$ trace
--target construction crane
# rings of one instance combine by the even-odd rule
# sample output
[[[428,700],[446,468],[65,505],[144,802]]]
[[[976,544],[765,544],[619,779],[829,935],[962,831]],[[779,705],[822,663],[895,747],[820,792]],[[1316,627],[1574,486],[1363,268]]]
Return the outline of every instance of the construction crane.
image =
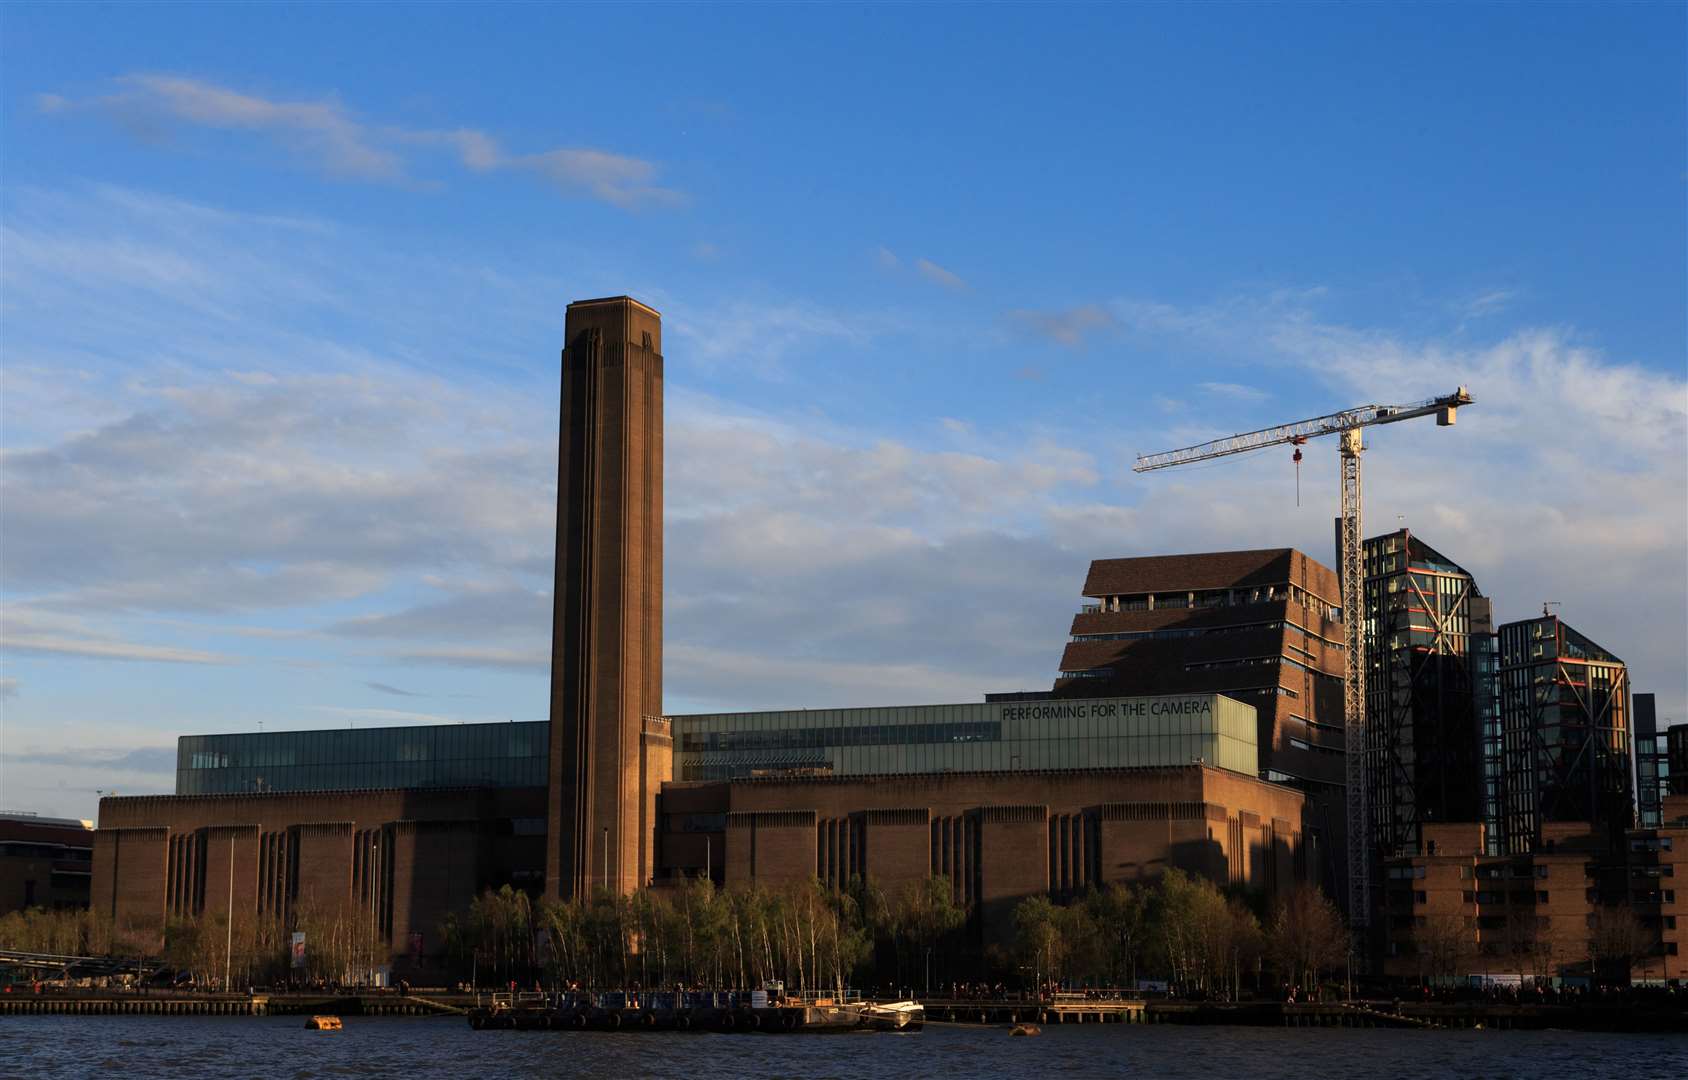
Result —
[[[1200,462],[1283,444],[1296,445],[1295,462],[1301,461],[1300,446],[1314,437],[1340,435],[1341,493],[1339,588],[1347,639],[1344,682],[1348,888],[1350,924],[1358,929],[1368,925],[1371,906],[1369,820],[1364,761],[1367,739],[1364,640],[1364,566],[1360,459],[1363,451],[1362,429],[1435,415],[1438,426],[1453,426],[1458,408],[1473,404],[1465,386],[1450,395],[1402,405],[1366,405],[1323,416],[1237,435],[1181,449],[1139,456],[1133,471],[1144,472]]]

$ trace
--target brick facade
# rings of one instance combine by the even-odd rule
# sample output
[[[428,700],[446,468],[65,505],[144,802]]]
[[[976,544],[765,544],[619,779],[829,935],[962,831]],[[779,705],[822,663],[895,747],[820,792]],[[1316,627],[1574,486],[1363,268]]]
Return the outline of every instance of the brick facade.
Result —
[[[1484,826],[1478,823],[1425,824],[1419,854],[1387,860],[1384,871],[1386,954],[1384,974],[1404,978],[1464,980],[1472,976],[1535,978],[1579,977],[1603,980],[1622,976],[1601,969],[1594,940],[1607,919],[1634,917],[1639,939],[1630,974],[1637,979],[1681,978],[1688,968],[1688,797],[1676,796],[1664,801],[1664,826],[1628,831],[1618,844],[1601,825],[1586,823],[1546,824],[1537,850],[1519,855],[1485,855]]]
[[[438,928],[447,914],[465,909],[483,889],[511,884],[537,891],[544,870],[544,788],[470,789],[441,788],[332,793],[275,793],[223,796],[110,797],[100,801],[101,827],[94,835],[93,910],[112,919],[118,938],[153,952],[162,947],[165,924],[172,918],[224,919],[232,890],[236,917],[274,918],[288,924],[305,912],[369,919],[401,970],[419,942],[424,957],[439,953]]]
[[[45,819],[27,815],[0,814],[0,914],[32,907],[55,909],[87,907],[89,902],[94,832],[74,819]]]
[[[651,819],[657,787],[672,774],[672,742],[662,717],[663,367],[660,314],[628,297],[572,302],[567,310],[562,364],[551,696],[550,791],[546,893],[572,897],[601,884],[625,893],[645,884],[652,874]]]
[[[729,887],[753,882],[773,885],[816,878],[836,887],[859,875],[890,895],[935,873],[949,877],[956,900],[978,911],[986,938],[1002,935],[1015,903],[1033,894],[1068,896],[1094,885],[1147,879],[1172,866],[1227,884],[1238,883],[1271,891],[1317,876],[1318,856],[1307,849],[1302,830],[1306,799],[1300,792],[1220,769],[1196,765],[1165,769],[1080,770],[1044,773],[946,773],[841,779],[815,778],[667,784],[661,796],[658,884],[701,872],[706,851],[712,859],[711,876]]]

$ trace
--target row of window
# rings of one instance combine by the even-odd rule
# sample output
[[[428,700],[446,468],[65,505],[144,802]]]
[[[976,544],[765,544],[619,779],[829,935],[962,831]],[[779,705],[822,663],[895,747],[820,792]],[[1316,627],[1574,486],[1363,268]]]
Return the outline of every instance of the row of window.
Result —
[[[543,786],[547,781],[548,763],[543,756],[532,757],[411,761],[344,762],[336,764],[184,770],[177,772],[177,795],[193,795],[299,791],[350,790],[421,787],[520,787]]]
[[[1206,590],[1184,590],[1111,596],[1096,604],[1083,606],[1084,613],[1240,606],[1287,600],[1295,603],[1316,605],[1325,608],[1333,620],[1340,619],[1340,609],[1292,584],[1284,584],[1259,587]]]

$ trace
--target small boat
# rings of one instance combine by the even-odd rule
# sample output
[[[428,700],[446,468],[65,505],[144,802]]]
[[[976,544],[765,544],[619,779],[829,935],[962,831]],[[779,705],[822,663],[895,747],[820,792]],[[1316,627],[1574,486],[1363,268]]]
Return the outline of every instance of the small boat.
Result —
[[[331,1031],[337,1031],[342,1029],[343,1025],[340,1017],[331,1015],[314,1015],[308,1019],[305,1026],[308,1030]]]
[[[865,1025],[875,1031],[910,1032],[919,1031],[923,1027],[924,1013],[923,1006],[914,1001],[900,1001],[891,1003],[866,1005],[863,1011]]]

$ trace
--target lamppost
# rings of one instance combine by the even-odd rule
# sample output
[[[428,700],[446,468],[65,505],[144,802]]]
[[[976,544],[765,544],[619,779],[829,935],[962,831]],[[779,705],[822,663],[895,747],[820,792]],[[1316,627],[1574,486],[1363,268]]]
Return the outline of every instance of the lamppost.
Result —
[[[235,846],[235,832],[231,828],[230,839],[228,885],[228,902],[226,912],[225,975],[222,988],[226,994],[230,987],[230,975],[232,952],[232,927],[234,915],[233,900]]]
[[[379,907],[378,890],[380,878],[378,871],[378,837],[371,835],[370,856],[368,872],[368,888],[371,912],[371,946],[370,983],[375,984],[376,962],[379,955]]]

